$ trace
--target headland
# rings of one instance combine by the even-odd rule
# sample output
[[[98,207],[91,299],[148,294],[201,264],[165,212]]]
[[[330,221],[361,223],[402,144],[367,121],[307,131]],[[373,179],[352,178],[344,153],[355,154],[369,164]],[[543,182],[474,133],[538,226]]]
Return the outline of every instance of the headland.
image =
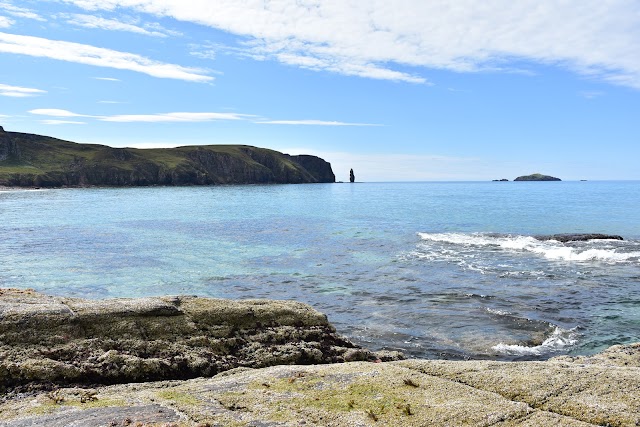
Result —
[[[243,184],[335,183],[335,176],[329,163],[319,157],[307,155],[290,155],[267,149],[243,145],[213,145],[155,149],[114,148],[103,145],[77,143],[39,135],[5,131],[0,126],[0,186],[15,187],[38,187],[139,186],[161,185],[168,186],[194,185]]]

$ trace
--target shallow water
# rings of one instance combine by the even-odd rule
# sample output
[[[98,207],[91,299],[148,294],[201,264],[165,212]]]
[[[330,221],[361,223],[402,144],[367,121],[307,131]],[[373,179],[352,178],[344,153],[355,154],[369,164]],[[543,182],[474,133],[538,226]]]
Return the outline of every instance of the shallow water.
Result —
[[[614,344],[640,341],[640,182],[454,183],[386,183],[103,189],[71,189],[36,191],[0,191],[0,287],[33,288],[47,293],[95,298],[171,294],[191,294],[228,298],[269,298],[301,300],[326,313],[340,332],[371,348],[399,349],[415,357],[522,359],[542,359],[561,354],[587,354]],[[531,235],[593,231],[622,235],[626,240],[566,243],[536,241]]]

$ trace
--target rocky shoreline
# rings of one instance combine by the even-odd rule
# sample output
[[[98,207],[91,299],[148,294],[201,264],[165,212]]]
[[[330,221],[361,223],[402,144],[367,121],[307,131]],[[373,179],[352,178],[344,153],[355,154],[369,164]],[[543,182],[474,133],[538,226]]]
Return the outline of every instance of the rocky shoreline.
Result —
[[[358,347],[337,334],[324,315],[304,304],[287,301],[234,301],[182,296],[94,301],[48,296],[25,290],[0,289],[0,409],[0,427],[53,426],[314,426],[538,426],[640,426],[640,344],[613,347],[603,353],[588,357],[561,357],[542,362],[402,360],[398,353],[376,353]]]
[[[377,354],[357,346],[338,334],[323,314],[304,304],[291,301],[248,300],[238,301],[182,296],[155,297],[131,299],[88,300],[44,295],[30,290],[0,289],[0,391],[33,390],[72,385],[107,384],[183,379],[214,375],[238,367],[256,368],[284,364],[315,364],[399,358],[399,354]]]

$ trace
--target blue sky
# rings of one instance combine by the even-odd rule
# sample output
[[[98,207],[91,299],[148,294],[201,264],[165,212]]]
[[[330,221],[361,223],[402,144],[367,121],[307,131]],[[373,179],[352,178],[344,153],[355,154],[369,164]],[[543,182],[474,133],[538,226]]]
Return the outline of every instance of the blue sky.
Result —
[[[78,142],[144,148],[204,144],[248,144],[296,154],[316,154],[331,162],[338,180],[347,180],[350,167],[361,181],[488,180],[541,172],[569,180],[640,179],[640,3],[636,0],[519,0],[472,1],[468,0],[288,0],[0,0],[0,123],[7,130],[49,135]]]

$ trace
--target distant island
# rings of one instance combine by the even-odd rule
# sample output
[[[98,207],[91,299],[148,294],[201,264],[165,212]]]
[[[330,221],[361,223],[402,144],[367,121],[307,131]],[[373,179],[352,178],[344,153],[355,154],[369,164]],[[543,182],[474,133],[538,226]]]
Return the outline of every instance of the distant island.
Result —
[[[329,163],[319,157],[308,155],[292,156],[268,149],[242,145],[213,145],[155,149],[116,148],[94,144],[82,144],[39,135],[5,131],[0,125],[0,186],[15,187],[50,187],[119,186],[146,186],[157,185],[170,186],[193,185],[237,184],[324,183],[335,183],[335,176]]]
[[[540,174],[539,173],[535,173],[530,175],[522,176],[517,177],[514,181],[561,181],[561,179],[552,176]]]

